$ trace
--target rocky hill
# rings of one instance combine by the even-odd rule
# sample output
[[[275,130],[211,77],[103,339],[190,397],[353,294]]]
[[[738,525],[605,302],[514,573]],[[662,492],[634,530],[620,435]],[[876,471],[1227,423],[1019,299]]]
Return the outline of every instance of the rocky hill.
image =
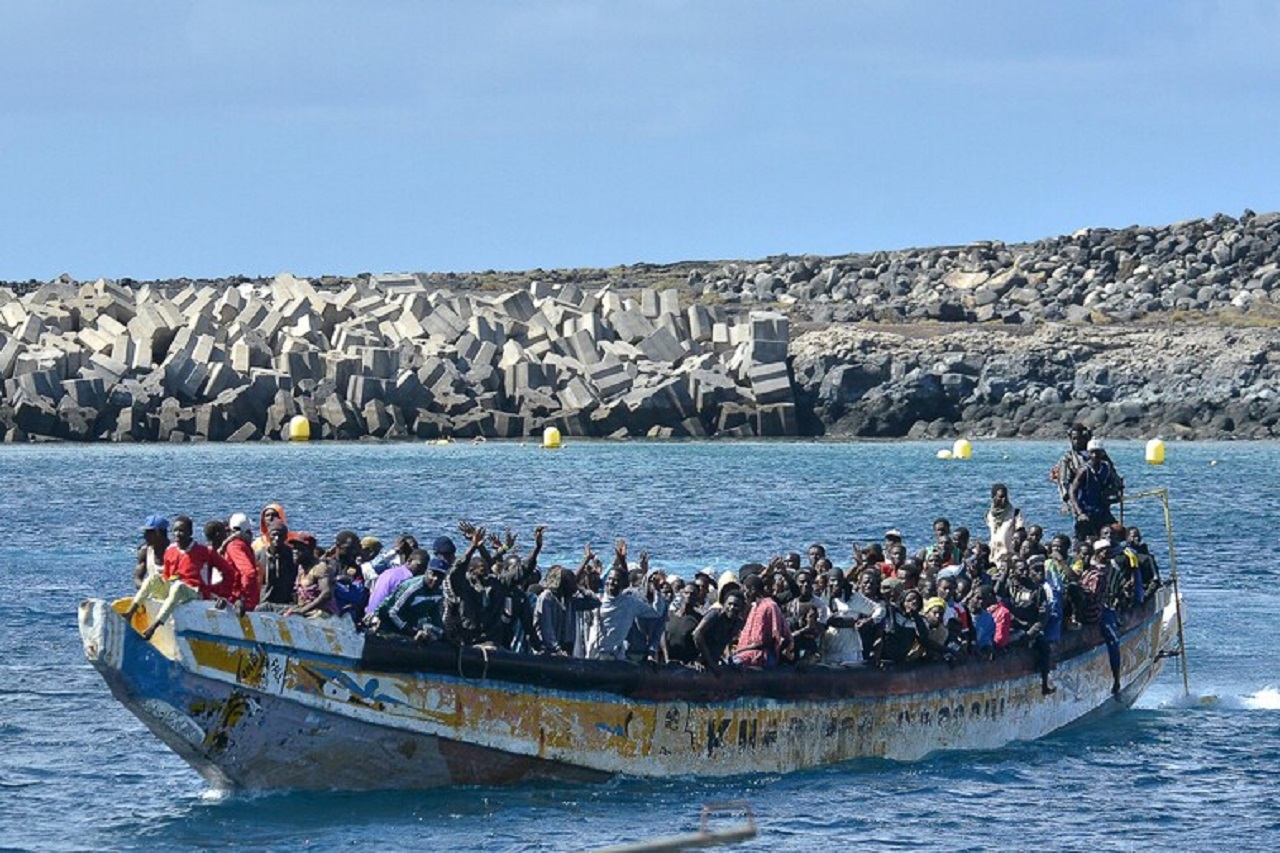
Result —
[[[130,441],[278,439],[291,417],[304,415],[318,438],[520,437],[556,424],[568,436],[1061,436],[1068,421],[1085,420],[1107,436],[1267,438],[1280,434],[1280,213],[1246,213],[1238,219],[1222,216],[1161,227],[1093,229],[1027,244],[992,243],[829,257],[776,257],[757,262],[694,262],[587,270],[381,275],[305,280],[286,274],[267,279],[10,283],[0,288],[0,427],[7,442],[45,438]]]

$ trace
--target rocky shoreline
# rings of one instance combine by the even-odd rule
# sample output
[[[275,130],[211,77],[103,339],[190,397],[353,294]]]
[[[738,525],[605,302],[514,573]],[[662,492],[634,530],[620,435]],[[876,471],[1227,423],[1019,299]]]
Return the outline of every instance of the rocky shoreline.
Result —
[[[556,425],[564,435],[604,437],[1061,437],[1066,422],[1082,420],[1113,437],[1280,438],[1280,213],[1246,213],[1157,227],[1092,229],[1024,245],[993,243],[853,255],[533,272],[256,279],[10,283],[0,287],[0,429],[6,441],[245,441],[282,438],[292,417],[302,414],[320,439],[518,438]]]

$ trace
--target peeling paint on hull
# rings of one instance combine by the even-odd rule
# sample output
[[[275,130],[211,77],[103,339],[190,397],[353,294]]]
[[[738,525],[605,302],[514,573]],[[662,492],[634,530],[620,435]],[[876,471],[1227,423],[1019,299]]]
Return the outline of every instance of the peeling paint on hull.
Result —
[[[734,673],[719,679],[679,668],[648,670],[632,665],[528,658],[502,653],[397,644],[363,636],[341,620],[307,620],[259,613],[241,617],[195,602],[182,606],[148,643],[136,632],[150,617],[138,614],[132,627],[121,616],[124,602],[85,601],[79,620],[86,653],[119,700],[215,786],[231,788],[405,788],[508,783],[534,778],[592,780],[620,774],[656,777],[790,772],[870,756],[909,762],[941,750],[988,749],[1044,735],[1071,723],[1121,710],[1134,702],[1161,669],[1160,651],[1176,644],[1172,593],[1162,589],[1152,607],[1131,619],[1121,639],[1123,693],[1113,698],[1106,648],[1080,638],[1057,665],[1057,693],[1043,697],[1027,654],[949,668],[941,664],[882,674],[862,667]]]

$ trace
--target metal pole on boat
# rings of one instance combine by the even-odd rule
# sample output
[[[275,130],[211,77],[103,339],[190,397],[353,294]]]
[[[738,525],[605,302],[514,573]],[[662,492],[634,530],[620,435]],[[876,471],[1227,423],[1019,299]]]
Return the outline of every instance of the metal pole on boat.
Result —
[[[1169,497],[1167,487],[1159,490],[1162,499],[1169,550],[1170,572],[1171,581],[1173,588],[1181,666],[1184,685],[1184,695],[1190,696],[1186,649],[1181,604],[1181,598],[1179,589]]]
[[[1160,498],[1163,507],[1165,527],[1169,550],[1170,581],[1173,591],[1179,647],[1177,651],[1169,654],[1179,656],[1185,695],[1190,696],[1185,638],[1177,569],[1171,511],[1169,503],[1169,492],[1167,487],[1143,492],[1130,496],[1131,501],[1152,496]]]

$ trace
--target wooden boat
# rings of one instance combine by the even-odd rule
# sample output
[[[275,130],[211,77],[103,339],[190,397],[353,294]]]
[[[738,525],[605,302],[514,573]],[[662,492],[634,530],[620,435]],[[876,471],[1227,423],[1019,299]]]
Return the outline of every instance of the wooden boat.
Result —
[[[871,756],[909,762],[942,750],[991,749],[1130,707],[1161,670],[1165,657],[1180,650],[1180,614],[1175,587],[1164,587],[1121,620],[1122,691],[1114,697],[1107,651],[1096,628],[1069,633],[1055,649],[1057,692],[1044,696],[1028,649],[1013,649],[991,661],[925,664],[884,671],[862,666],[816,666],[709,673],[683,668],[533,656],[361,634],[347,620],[235,614],[197,601],[180,606],[148,642],[138,634],[158,608],[154,602],[125,622],[126,601],[87,600],[80,607],[80,629],[87,657],[103,676],[114,695],[156,735],[217,787],[250,789],[305,788],[367,789],[500,784],[541,777],[588,780],[619,774],[653,777],[786,773]]]

